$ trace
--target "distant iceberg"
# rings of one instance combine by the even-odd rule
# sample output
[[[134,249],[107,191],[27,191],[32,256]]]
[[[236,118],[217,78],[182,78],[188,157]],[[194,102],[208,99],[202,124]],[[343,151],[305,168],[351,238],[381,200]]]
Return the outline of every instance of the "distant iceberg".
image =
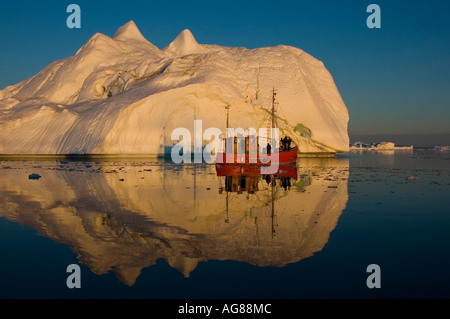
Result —
[[[433,149],[433,151],[444,152],[450,152],[450,146],[435,146]]]
[[[350,144],[350,150],[367,150],[384,151],[405,150],[413,150],[414,146],[396,146],[394,142],[381,142],[369,144],[367,144],[359,141],[352,144]]]
[[[391,142],[382,142],[372,145],[372,148],[374,148],[378,150],[394,150],[395,148],[395,143]]]

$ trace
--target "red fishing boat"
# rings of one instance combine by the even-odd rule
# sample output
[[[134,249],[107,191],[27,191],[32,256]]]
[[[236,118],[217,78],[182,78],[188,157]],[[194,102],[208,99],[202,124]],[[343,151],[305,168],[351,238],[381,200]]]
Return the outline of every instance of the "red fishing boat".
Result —
[[[285,136],[279,140],[280,147],[276,148],[271,145],[266,140],[262,142],[267,145],[261,153],[259,145],[261,141],[259,137],[251,138],[247,136],[245,137],[236,137],[232,140],[233,146],[228,148],[225,144],[225,152],[218,152],[216,159],[216,165],[229,164],[270,165],[270,163],[284,164],[296,162],[298,154],[298,147],[294,145],[291,146],[292,141],[289,136]],[[271,118],[272,116],[272,128],[275,128],[275,100],[276,92],[273,88]],[[226,127],[228,128],[229,116],[227,112],[227,123]],[[229,110],[229,106],[227,106],[227,110]]]

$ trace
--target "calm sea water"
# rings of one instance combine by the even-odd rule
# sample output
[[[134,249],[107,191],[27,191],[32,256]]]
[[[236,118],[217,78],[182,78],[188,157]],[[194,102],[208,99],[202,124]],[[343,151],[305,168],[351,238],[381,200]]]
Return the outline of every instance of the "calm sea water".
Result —
[[[303,298],[450,298],[450,154],[418,150],[413,152],[379,153],[352,153],[332,158],[300,158],[295,168],[272,182],[261,176],[218,176],[214,165],[176,165],[148,158],[73,160],[49,159],[13,159],[0,161],[0,298]],[[81,270],[81,288],[69,289],[66,284],[69,264],[78,264]],[[368,289],[366,282],[370,263],[379,265],[381,288]],[[30,174],[38,174],[40,178],[30,180]]]

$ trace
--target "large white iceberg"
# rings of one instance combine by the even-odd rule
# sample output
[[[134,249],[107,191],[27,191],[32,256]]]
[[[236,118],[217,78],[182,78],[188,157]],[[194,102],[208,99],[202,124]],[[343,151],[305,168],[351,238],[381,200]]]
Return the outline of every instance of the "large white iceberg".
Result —
[[[348,128],[348,112],[331,76],[322,63],[300,49],[283,45],[253,49],[198,44],[190,30],[184,30],[163,51],[144,38],[132,20],[119,29],[113,38],[99,33],[94,34],[74,56],[53,62],[33,77],[0,91],[0,154],[166,154],[176,142],[170,139],[174,128],[183,127],[193,130],[194,119],[203,120],[203,128],[216,127],[226,132],[226,105],[230,105],[230,123],[231,127],[254,128],[268,127],[273,86],[278,90],[276,122],[282,134],[290,135],[303,153],[349,151]]]

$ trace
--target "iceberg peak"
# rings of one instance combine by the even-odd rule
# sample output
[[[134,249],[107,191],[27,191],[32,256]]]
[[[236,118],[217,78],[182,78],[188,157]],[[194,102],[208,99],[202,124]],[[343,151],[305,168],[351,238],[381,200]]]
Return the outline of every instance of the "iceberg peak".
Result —
[[[163,50],[176,55],[185,55],[199,53],[204,53],[205,49],[198,43],[192,33],[189,29],[185,29]]]
[[[142,35],[134,21],[132,20],[127,23],[119,28],[115,34],[113,38],[116,40],[132,40],[137,41],[148,42],[148,40]]]

